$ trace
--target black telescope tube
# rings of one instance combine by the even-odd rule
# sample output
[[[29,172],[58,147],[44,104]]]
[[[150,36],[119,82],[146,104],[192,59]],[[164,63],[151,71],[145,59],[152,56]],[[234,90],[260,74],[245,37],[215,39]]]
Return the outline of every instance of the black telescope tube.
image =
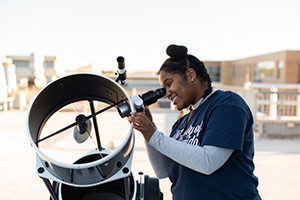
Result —
[[[159,88],[155,90],[151,90],[141,95],[140,94],[140,98],[142,98],[144,105],[145,106],[151,105],[152,104],[156,102],[157,102],[158,99],[163,97],[166,93],[166,89],[162,87],[163,88]]]
[[[126,82],[126,77],[127,79],[126,75],[125,64],[124,59],[125,61],[124,57],[120,56],[117,58],[118,66],[118,76],[116,80],[116,82],[119,82],[120,80],[121,85],[124,85]]]
[[[136,110],[136,112],[143,112],[144,110],[144,106],[147,106],[157,102],[158,99],[162,97],[166,94],[166,89],[164,88],[159,88],[155,90],[150,90],[147,92],[143,94],[139,95],[135,95],[131,98],[134,104],[134,106]],[[118,106],[118,111],[120,115],[122,118],[130,116],[130,109],[128,104],[123,104],[120,106]]]
[[[124,61],[124,57],[120,56],[117,58],[118,65],[118,69],[124,69],[125,67]]]

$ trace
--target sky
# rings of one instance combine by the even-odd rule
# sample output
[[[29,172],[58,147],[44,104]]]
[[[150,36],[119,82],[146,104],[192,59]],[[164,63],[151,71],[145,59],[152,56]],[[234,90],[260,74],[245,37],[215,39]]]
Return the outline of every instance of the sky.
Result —
[[[183,0],[153,0],[149,1],[137,0],[13,0],[0,0],[0,55],[28,55],[33,52],[40,52],[47,56],[58,55],[65,55],[86,60],[90,62],[95,70],[117,70],[117,57],[122,55],[125,59],[125,67],[127,71],[157,71],[167,57],[165,51],[168,45],[172,44],[185,45],[188,49],[188,53],[196,56],[201,60],[232,60],[285,50],[300,50],[300,14],[299,10],[300,0]]]

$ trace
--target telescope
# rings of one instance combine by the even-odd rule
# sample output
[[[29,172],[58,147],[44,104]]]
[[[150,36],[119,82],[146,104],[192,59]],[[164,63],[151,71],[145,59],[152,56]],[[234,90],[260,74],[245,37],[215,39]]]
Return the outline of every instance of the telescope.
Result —
[[[116,82],[119,82],[120,80],[120,84],[123,85],[126,83],[126,77],[127,79],[126,73],[125,64],[124,60],[125,61],[124,57],[120,56],[117,59],[118,65],[118,69],[116,74],[118,75],[117,80],[116,78]]]
[[[136,180],[131,169],[135,142],[134,130],[124,117],[129,116],[131,112],[136,112],[136,99],[141,98],[144,105],[149,105],[156,101],[164,95],[164,89],[157,89],[133,98],[128,96],[125,90],[117,82],[102,75],[90,73],[77,73],[62,77],[50,83],[40,91],[30,105],[27,117],[27,131],[32,146],[36,152],[36,173],[42,179],[50,194],[50,200],[100,200],[104,199],[117,200],[163,200],[163,194],[160,190],[158,179],[140,173],[139,181]],[[118,141],[121,134],[124,138],[114,150],[110,150],[103,145],[104,140],[117,135]],[[110,129],[100,131],[101,123],[108,123],[108,118],[114,119]],[[128,133],[123,134],[124,130],[117,129],[120,123],[128,125]],[[53,124],[59,124],[61,128],[54,130]],[[119,112],[111,112],[114,108]],[[110,132],[106,136],[105,132]]]

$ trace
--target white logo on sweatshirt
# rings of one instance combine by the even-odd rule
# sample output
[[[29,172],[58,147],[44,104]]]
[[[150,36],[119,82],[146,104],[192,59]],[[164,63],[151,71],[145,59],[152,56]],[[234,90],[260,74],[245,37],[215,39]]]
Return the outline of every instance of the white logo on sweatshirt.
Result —
[[[200,124],[196,126],[189,126],[189,128],[182,134],[175,134],[173,137],[173,138],[188,144],[195,145],[199,145],[199,141],[198,137],[200,132],[201,132],[203,123],[203,119]],[[182,131],[176,131],[179,133]]]

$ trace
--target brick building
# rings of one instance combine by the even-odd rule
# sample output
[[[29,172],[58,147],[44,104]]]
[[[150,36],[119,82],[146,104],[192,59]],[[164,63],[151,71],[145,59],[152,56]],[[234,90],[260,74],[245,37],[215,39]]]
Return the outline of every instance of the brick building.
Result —
[[[270,83],[300,83],[300,51],[282,51],[278,52],[261,55],[230,61],[203,61],[205,64],[211,77],[213,82],[219,82],[225,85],[243,86],[245,82]]]

